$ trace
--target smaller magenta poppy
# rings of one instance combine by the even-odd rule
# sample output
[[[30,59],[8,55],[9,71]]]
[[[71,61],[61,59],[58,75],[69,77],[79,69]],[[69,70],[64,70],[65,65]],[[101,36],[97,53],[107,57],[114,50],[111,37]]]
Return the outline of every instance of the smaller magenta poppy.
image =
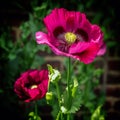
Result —
[[[40,31],[36,32],[36,40],[38,44],[45,44],[49,46],[56,55],[60,55],[73,58],[85,63],[86,64],[93,62],[97,55],[103,55],[106,51],[106,46],[103,40],[103,33],[98,25],[94,24],[91,24],[86,17],[86,16],[84,13],[72,11],[69,11],[63,8],[55,8],[50,14],[45,17],[43,21],[44,21],[48,33],[45,33]]]
[[[19,96],[19,98],[25,102],[29,102],[33,101],[38,100],[44,97],[47,91],[48,87],[48,79],[49,81],[48,74],[48,70],[29,70],[21,74],[21,76],[15,81],[14,88],[15,93]]]

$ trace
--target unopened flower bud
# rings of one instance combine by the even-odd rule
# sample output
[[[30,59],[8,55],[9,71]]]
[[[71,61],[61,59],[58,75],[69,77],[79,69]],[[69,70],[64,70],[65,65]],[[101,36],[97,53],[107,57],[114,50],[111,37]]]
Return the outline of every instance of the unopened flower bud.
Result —
[[[53,93],[51,92],[47,92],[46,95],[46,100],[48,101],[52,100],[53,96]]]
[[[61,77],[61,75],[59,71],[55,69],[53,69],[51,65],[48,65],[49,74],[49,78],[52,83],[54,83],[58,82],[58,81]]]

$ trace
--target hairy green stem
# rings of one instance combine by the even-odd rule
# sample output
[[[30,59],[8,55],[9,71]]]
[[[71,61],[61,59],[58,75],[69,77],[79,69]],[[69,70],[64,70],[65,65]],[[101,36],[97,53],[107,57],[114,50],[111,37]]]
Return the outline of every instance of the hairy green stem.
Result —
[[[67,105],[68,111],[70,109],[71,105],[71,98],[72,100],[71,95],[70,83],[71,81],[71,59],[69,57],[68,62],[67,75],[67,81],[68,95],[68,107]],[[70,120],[70,114],[68,112],[67,116],[67,120]]]
[[[61,107],[60,98],[60,92],[59,87],[57,81],[56,84],[56,88],[58,97],[59,107]]]
[[[70,67],[71,59],[69,57],[68,62],[67,75],[67,84],[68,90],[68,94],[70,94],[70,82],[71,76],[70,78],[70,73],[71,65]]]
[[[56,87],[58,98],[59,108],[61,108],[61,100],[59,87],[58,83],[56,81]],[[60,114],[61,115],[57,116],[61,118],[61,120],[63,120],[63,115],[60,109]],[[60,118],[58,118],[58,119],[59,119]]]

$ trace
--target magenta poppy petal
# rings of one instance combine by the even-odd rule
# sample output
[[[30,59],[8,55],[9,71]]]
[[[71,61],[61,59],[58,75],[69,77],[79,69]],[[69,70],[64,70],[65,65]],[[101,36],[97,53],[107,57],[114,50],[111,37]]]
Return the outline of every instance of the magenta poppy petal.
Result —
[[[100,48],[100,49],[97,54],[99,56],[104,55],[106,52],[106,48],[107,50],[105,43],[103,43],[103,44]]]
[[[99,41],[100,45],[103,40],[103,33],[100,28],[99,26],[95,25],[93,25],[92,28],[91,34],[92,42],[97,42],[98,43]]]
[[[66,10],[64,9],[55,9],[51,11],[51,14],[50,14],[44,18],[44,22],[48,30],[48,32],[50,32],[52,34],[55,28],[61,26],[64,28],[65,28],[65,24],[64,20],[65,18],[65,14]]]
[[[49,42],[48,39],[48,35],[42,32],[36,32],[36,35],[35,35],[37,43],[40,44],[45,44]]]
[[[86,42],[78,42],[80,43],[71,45],[70,50],[69,48],[69,53],[72,54],[76,53],[80,53],[87,49],[88,48],[90,43]]]
[[[66,24],[66,28],[65,26],[66,30],[66,31],[75,32],[77,29],[79,25],[80,27],[80,24],[79,24],[82,19],[82,14],[79,13],[81,12],[70,11],[66,11],[65,14],[65,21],[64,21]]]
[[[63,52],[59,50],[59,49],[54,46],[54,44],[51,44],[49,41],[50,37],[49,39],[48,35],[42,32],[36,32],[36,40],[38,44],[45,44],[49,46],[53,51],[55,54],[65,56],[72,57],[70,56],[73,56],[68,53]]]
[[[59,9],[55,8],[56,9],[52,10],[51,14],[50,14],[44,18],[44,22],[49,32],[52,33],[56,27],[61,26],[66,30],[69,31],[74,31],[78,28],[80,27],[81,29],[81,27],[85,30],[89,31],[90,28],[91,30],[91,25],[87,19],[86,18],[85,14],[83,13],[72,11],[67,11],[66,9],[62,8]]]
[[[47,91],[46,87],[45,87],[47,83],[48,86],[48,81],[44,81],[44,84],[41,85],[41,84],[37,87],[39,87],[40,96],[37,97],[40,98],[44,97]]]
[[[100,48],[97,54],[99,56],[104,55],[106,51],[106,46],[104,42],[103,41],[103,37],[104,39],[103,33],[100,28],[99,26],[95,25],[93,25],[92,28],[91,36],[92,38],[92,42],[97,43],[98,43]]]
[[[89,63],[93,62],[93,61],[95,58],[99,49],[99,48],[98,44],[93,43],[81,42],[77,44],[75,44],[72,46],[71,47],[69,52],[74,56],[77,56],[75,57],[86,64],[90,64]]]
[[[80,24],[80,26],[78,26],[78,29],[82,29],[83,30],[89,35],[91,31],[92,27],[91,29],[91,25],[90,22],[86,19],[86,15],[84,14],[82,14],[82,20]]]
[[[38,80],[39,82],[39,76],[38,78],[39,71],[34,70],[30,72],[28,76],[29,82],[36,82],[36,84]]]
[[[35,88],[36,89],[28,89],[28,93],[30,97],[30,99],[28,97],[27,101],[26,99],[25,102],[30,102],[30,100],[36,100],[37,98],[38,100],[37,96],[39,95],[40,97],[39,89]]]
[[[48,70],[43,70],[39,72],[39,76],[40,76],[39,80],[41,81],[49,79],[48,78],[47,74],[48,76]]]

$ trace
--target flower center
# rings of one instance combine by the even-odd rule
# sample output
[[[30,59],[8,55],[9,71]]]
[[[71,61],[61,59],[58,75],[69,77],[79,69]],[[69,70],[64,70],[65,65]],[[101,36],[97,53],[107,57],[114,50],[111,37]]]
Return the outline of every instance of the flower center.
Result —
[[[37,85],[33,85],[29,88],[32,89],[37,88]]]
[[[69,45],[70,44],[71,44],[75,42],[77,38],[78,37],[74,34],[70,32],[67,32],[65,35],[65,39]]]

